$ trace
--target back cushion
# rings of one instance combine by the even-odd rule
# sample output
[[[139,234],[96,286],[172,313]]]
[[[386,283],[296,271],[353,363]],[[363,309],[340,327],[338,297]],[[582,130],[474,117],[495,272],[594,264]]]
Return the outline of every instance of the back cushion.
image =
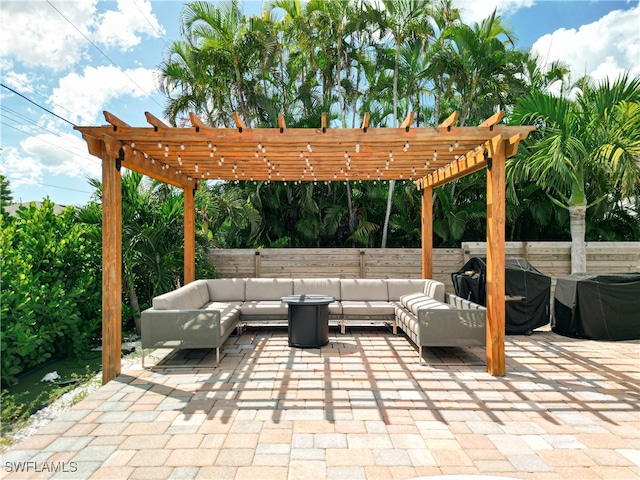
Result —
[[[217,301],[221,302],[230,301],[244,301],[245,297],[245,279],[241,278],[227,278],[225,279],[215,279],[207,280],[207,284],[208,288],[210,301]]]
[[[425,284],[424,290],[424,294],[425,294],[434,299],[440,302],[445,302],[445,288],[444,284],[436,280],[428,279]]]
[[[245,301],[266,300],[280,300],[281,297],[293,294],[293,280],[290,278],[247,278],[245,282]]]
[[[420,292],[424,291],[426,280],[422,279],[388,279],[387,282],[389,301],[398,301],[401,296],[411,293]]]
[[[337,278],[310,278],[306,279],[293,279],[293,295],[312,294],[316,294],[332,296],[337,300],[340,300],[341,291],[340,286],[340,280]]]
[[[386,280],[382,279],[340,279],[341,289],[341,300],[355,301],[388,301],[388,294]]]
[[[152,302],[154,309],[161,310],[200,309],[208,300],[208,292],[206,289],[206,281],[199,280],[183,286],[176,290],[166,293],[154,298]],[[204,297],[206,291],[206,300]]]

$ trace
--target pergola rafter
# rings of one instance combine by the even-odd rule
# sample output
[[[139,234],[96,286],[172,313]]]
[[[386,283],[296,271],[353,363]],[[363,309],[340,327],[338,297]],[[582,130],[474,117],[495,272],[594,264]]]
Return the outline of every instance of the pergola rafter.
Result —
[[[185,284],[195,278],[195,218],[194,191],[201,180],[310,182],[412,180],[423,193],[422,277],[429,278],[432,272],[432,212],[431,195],[434,188],[487,167],[487,231],[488,249],[487,370],[494,375],[504,375],[504,164],[506,158],[515,155],[519,142],[535,129],[531,126],[505,126],[499,124],[503,115],[500,111],[476,127],[455,127],[459,114],[454,113],[437,127],[412,127],[413,113],[407,115],[399,128],[369,128],[369,114],[363,116],[362,128],[356,129],[328,129],[324,114],[320,128],[287,128],[283,115],[278,116],[278,128],[248,128],[236,112],[233,116],[237,128],[211,128],[193,113],[189,114],[191,127],[171,127],[149,113],[144,114],[151,127],[132,127],[106,111],[105,118],[110,125],[77,127],[88,145],[89,152],[103,160],[103,347],[103,381],[107,382],[120,373],[120,362],[113,360],[120,347],[119,329],[113,326],[122,322],[119,309],[105,308],[105,304],[120,301],[121,279],[116,271],[121,268],[121,252],[113,250],[121,240],[121,203],[119,188],[112,184],[120,181],[119,171],[121,166],[183,189],[185,193]]]

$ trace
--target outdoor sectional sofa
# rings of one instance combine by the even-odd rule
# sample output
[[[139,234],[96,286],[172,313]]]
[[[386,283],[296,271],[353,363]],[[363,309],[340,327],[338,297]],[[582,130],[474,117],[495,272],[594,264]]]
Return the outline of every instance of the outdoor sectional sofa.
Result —
[[[152,307],[142,312],[141,329],[141,342],[144,366],[144,349],[166,348],[183,349],[216,348],[216,364],[220,359],[220,349],[233,330],[247,324],[276,322],[287,320],[287,305],[280,300],[284,295],[319,294],[333,296],[336,300],[328,305],[330,323],[338,323],[343,334],[347,322],[390,322],[396,335],[398,326],[418,347],[418,354],[422,363],[422,347],[467,346],[484,346],[486,342],[486,308],[445,292],[444,283],[428,279],[263,278],[229,278],[221,279],[198,280],[154,298]]]

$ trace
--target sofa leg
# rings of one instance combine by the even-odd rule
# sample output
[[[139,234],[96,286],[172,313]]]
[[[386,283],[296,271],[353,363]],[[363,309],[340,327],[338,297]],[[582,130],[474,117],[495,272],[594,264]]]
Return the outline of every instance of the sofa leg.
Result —
[[[143,371],[145,368],[145,361],[144,363],[145,357],[145,349],[143,348],[141,348],[141,361]]]
[[[216,348],[216,365],[219,365],[220,361],[220,347]]]
[[[341,330],[341,334],[345,335],[344,334],[346,333],[345,320],[343,320],[345,319],[341,320],[340,328]]]
[[[423,365],[423,355],[422,346],[418,346],[419,362],[420,365]]]
[[[392,330],[393,334],[393,335],[397,335],[397,322],[394,318]]]

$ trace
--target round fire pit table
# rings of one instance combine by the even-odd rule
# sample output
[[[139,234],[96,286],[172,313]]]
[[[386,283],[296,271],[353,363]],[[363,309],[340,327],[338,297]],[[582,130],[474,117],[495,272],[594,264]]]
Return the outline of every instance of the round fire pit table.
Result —
[[[288,304],[288,342],[289,346],[307,348],[319,348],[328,343],[328,305],[336,299],[334,297],[325,295],[304,294],[287,296],[281,298],[282,302]]]

